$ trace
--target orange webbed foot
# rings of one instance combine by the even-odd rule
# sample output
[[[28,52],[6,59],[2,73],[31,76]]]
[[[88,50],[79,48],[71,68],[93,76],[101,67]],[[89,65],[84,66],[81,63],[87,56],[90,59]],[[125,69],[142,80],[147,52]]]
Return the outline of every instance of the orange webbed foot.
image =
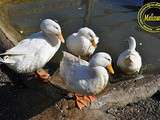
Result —
[[[48,80],[50,76],[47,71],[44,70],[44,69],[40,69],[35,72],[37,78],[38,78],[44,82],[48,82]]]
[[[92,104],[90,103],[96,100],[96,96],[85,96],[75,95],[76,100],[75,100],[77,107],[81,110],[85,107],[86,107],[90,104]]]

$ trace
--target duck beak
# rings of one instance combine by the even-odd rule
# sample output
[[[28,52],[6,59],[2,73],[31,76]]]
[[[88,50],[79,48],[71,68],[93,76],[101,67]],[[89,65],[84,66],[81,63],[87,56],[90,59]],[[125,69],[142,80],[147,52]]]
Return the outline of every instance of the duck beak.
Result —
[[[58,34],[57,33],[58,40],[59,40],[63,43],[65,43],[65,41],[63,37],[62,33]]]
[[[94,39],[93,39],[91,43],[92,43],[93,47],[95,47],[96,49],[97,45]]]
[[[109,72],[109,73],[114,74],[114,72],[113,68],[111,64],[107,65],[106,67]]]

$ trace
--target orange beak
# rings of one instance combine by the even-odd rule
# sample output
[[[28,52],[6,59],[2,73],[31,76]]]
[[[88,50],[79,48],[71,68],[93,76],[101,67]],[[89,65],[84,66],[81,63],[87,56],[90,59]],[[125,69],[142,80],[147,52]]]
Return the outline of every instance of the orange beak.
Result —
[[[63,44],[65,41],[61,32],[60,34],[59,34],[57,34],[58,40],[60,40]]]
[[[96,49],[97,45],[97,43],[96,45],[95,40],[91,40],[93,41],[91,42],[94,48],[95,47]]]
[[[114,72],[113,68],[111,64],[107,65],[106,67],[109,72],[109,73],[114,74]]]

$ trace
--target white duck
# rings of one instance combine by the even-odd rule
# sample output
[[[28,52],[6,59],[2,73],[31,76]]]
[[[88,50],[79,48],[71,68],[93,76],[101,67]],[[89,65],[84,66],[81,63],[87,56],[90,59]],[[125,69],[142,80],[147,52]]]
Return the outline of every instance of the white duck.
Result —
[[[88,62],[77,57],[69,53],[65,52],[63,54],[63,58],[60,64],[60,74],[61,76],[64,80],[67,85],[67,89],[75,93],[76,101],[78,108],[82,109],[84,107],[88,105],[86,104],[92,102],[95,98],[94,94],[95,95],[101,92],[106,86],[108,82],[109,76],[107,70],[104,68],[107,68],[110,73],[114,74],[114,72],[111,64],[112,62],[110,55],[104,52],[100,52],[95,54],[91,59],[89,62]]]
[[[18,43],[16,46],[8,50],[4,53],[0,54],[0,62],[4,63],[5,64],[10,68],[19,73],[31,73],[37,70],[37,72],[36,72],[39,77],[43,79],[47,79],[49,76],[49,74],[43,70],[38,70],[41,68],[52,58],[59,48],[61,44],[61,41],[63,44],[64,40],[61,31],[60,25],[54,21],[50,19],[46,19],[42,21],[40,25],[41,31],[33,34],[27,38]]]
[[[142,67],[142,62],[141,57],[137,51],[135,50],[136,48],[136,39],[135,41],[134,37],[130,36],[132,37],[129,37],[129,49],[128,49],[121,53],[119,57],[118,56],[117,65],[125,74],[133,74],[140,71],[141,65]]]
[[[66,45],[69,51],[75,55],[78,56],[88,56],[92,55],[96,48],[99,41],[99,36],[98,38],[94,32],[92,32],[94,31],[86,27],[82,28],[77,32],[79,33],[74,33],[68,37],[66,41]]]

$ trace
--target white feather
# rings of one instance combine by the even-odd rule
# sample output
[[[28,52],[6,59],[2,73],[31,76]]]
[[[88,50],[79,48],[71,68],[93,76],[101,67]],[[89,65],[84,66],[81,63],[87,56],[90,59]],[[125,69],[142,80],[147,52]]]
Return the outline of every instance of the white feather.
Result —
[[[69,90],[73,92],[79,93],[83,95],[97,94],[103,90],[106,86],[108,82],[109,76],[107,70],[102,66],[96,65],[98,66],[90,66],[90,62],[89,64],[87,61],[80,59],[77,57],[69,53],[65,52],[64,51],[62,62],[61,60],[60,67],[60,74],[62,78],[63,78],[67,85]]]
[[[122,71],[126,74],[133,74],[140,71],[141,65],[142,67],[142,62],[141,57],[137,51],[135,50],[136,46],[136,42],[134,38],[132,37],[130,37],[129,44],[129,49],[126,50],[120,54],[117,61],[117,65],[121,70]],[[130,61],[130,62],[127,63],[125,62],[129,57]]]
[[[25,39],[20,42],[14,47],[8,50],[4,53],[0,54],[0,56],[5,56],[2,58],[6,58],[7,59],[2,59],[1,57],[0,61],[4,63],[9,67],[19,73],[28,73],[33,72],[38,69],[41,68],[52,58],[59,48],[61,43],[60,42],[57,38],[56,35],[57,30],[54,27],[52,27],[57,25],[58,24],[48,18],[41,23],[41,27],[42,31],[44,26],[45,28],[45,32],[40,31],[42,32],[35,33],[30,36],[26,39]],[[50,26],[49,27],[49,28],[46,27]],[[48,30],[49,32],[46,31]]]
[[[92,30],[86,27],[83,27],[85,28],[81,28],[77,33],[74,33],[68,37],[66,41],[66,45],[69,51],[75,55],[80,56],[78,55],[82,56],[85,56],[92,55],[94,52],[96,48],[92,45],[91,40],[92,39],[94,39],[94,41],[97,45],[99,41],[99,39]],[[91,35],[92,37],[89,36]]]

